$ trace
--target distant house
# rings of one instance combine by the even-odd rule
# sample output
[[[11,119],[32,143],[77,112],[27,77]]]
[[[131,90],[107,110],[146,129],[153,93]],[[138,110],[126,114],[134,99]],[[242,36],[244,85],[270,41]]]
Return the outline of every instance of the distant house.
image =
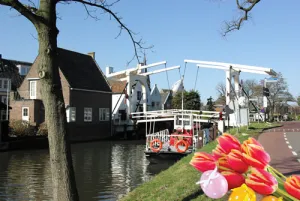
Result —
[[[156,84],[155,85],[151,91],[150,93],[151,109],[152,110],[161,110],[162,108],[161,99],[161,95],[158,88]]]
[[[112,97],[110,87],[105,77],[94,59],[94,53],[89,55],[79,53],[59,48],[58,50],[59,72],[62,85],[62,90],[66,108],[68,127],[70,133],[73,140],[78,140],[99,139],[109,137],[111,134],[111,109]],[[27,121],[33,125],[38,126],[45,121],[45,111],[40,91],[40,83],[37,71],[39,63],[38,56],[21,85],[13,95],[11,103],[12,109],[10,115],[10,120],[22,120]]]
[[[16,91],[17,89],[21,84],[24,78],[24,76],[20,75],[20,69],[18,66],[31,65],[31,63],[27,62],[12,60],[7,59],[3,59],[1,55],[0,56],[0,101],[5,104],[1,108],[0,116],[0,120],[8,120],[7,109],[8,111],[9,107],[5,106],[10,104],[9,102],[10,92],[12,91]]]
[[[164,110],[172,109],[172,90],[164,89],[163,88],[160,92],[161,98],[161,109]]]

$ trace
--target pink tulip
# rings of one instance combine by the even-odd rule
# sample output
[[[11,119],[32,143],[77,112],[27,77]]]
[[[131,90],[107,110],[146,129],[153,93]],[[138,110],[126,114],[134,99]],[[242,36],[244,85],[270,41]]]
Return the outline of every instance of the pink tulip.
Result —
[[[264,195],[269,195],[273,193],[277,190],[278,186],[278,183],[274,176],[270,173],[263,169],[251,168],[251,173],[249,176],[248,174],[245,182],[247,186],[251,188],[258,193]]]
[[[231,169],[239,173],[244,173],[248,170],[249,166],[244,160],[243,158],[243,154],[238,150],[232,150],[227,156],[227,160],[229,165]]]
[[[245,179],[243,175],[235,172],[233,171],[224,171],[220,173],[226,178],[228,184],[228,188],[229,190],[239,187],[244,183],[245,183]]]
[[[217,138],[218,143],[220,147],[221,147],[225,154],[229,154],[232,149],[240,150],[240,147],[241,145],[238,139],[232,135],[230,134],[224,133],[223,135]]]
[[[196,152],[190,162],[191,165],[195,168],[201,172],[204,172],[210,170],[214,170],[216,166],[216,160],[212,155],[205,152]]]

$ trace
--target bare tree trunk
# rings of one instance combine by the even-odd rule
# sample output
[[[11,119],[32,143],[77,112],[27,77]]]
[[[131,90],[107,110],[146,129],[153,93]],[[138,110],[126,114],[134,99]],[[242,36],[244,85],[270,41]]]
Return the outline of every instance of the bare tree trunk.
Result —
[[[58,68],[57,51],[57,40],[58,30],[56,27],[56,1],[50,0],[40,0],[40,10],[46,22],[41,22],[36,25],[37,33],[38,31],[39,49],[39,53],[37,61],[38,63],[38,69],[41,85],[41,93],[45,109],[45,114],[48,131],[49,146],[50,154],[50,160],[53,184],[53,199],[56,201],[77,201],[79,198],[76,186],[74,171],[72,162],[71,151],[67,129],[66,115],[64,102]]]

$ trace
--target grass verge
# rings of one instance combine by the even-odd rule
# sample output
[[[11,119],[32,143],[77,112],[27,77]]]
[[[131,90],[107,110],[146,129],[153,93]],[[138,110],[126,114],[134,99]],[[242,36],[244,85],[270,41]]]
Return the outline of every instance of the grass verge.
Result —
[[[194,154],[190,154],[180,160],[168,169],[155,176],[152,180],[141,185],[121,199],[121,201],[187,201],[191,200],[196,201],[205,201],[214,200],[205,196],[198,185],[195,184],[199,179],[201,175],[198,171],[193,168],[189,163],[193,155]],[[241,142],[245,140],[249,137],[253,137],[257,138],[260,133],[266,128],[280,126],[280,124],[257,123],[250,124],[249,128],[245,127],[239,129],[239,134],[235,128],[228,131],[237,137]],[[216,141],[213,141],[197,151],[203,152],[211,152],[216,146]],[[217,200],[228,200],[227,196]]]

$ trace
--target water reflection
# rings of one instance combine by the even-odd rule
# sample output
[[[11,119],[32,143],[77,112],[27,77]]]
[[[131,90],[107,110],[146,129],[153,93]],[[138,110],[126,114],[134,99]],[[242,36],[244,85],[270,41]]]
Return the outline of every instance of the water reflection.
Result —
[[[116,142],[105,141],[101,142],[78,144],[72,145],[72,153],[76,177],[77,185],[81,201],[100,200],[116,200],[136,187],[151,178],[162,170],[166,169],[175,162],[172,160],[161,160],[154,163],[150,163],[143,153],[144,149],[144,143],[136,141],[134,142]],[[35,150],[33,151],[21,151],[0,153],[0,201],[29,201],[33,200],[38,201],[47,200],[51,200],[51,174],[50,169],[49,154],[47,150]]]

